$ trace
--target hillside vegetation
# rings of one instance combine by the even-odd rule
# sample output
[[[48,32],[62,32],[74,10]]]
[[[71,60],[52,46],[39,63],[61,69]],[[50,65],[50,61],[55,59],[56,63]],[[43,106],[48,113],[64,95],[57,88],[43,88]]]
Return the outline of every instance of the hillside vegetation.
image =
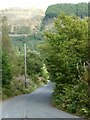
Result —
[[[56,85],[53,95],[53,102],[54,106],[57,106],[58,108],[74,114],[79,115],[83,117],[90,117],[90,102],[89,104],[90,97],[88,97],[90,94],[90,90],[89,92],[90,87],[88,77],[88,66],[86,61],[88,61],[88,48],[87,44],[88,36],[88,19],[86,18],[82,20],[82,19],[76,17],[64,15],[65,14],[61,14],[55,21],[54,27],[55,31],[46,31],[45,34],[45,42],[41,47],[41,52],[46,62],[47,67],[49,72],[51,81],[53,81],[57,84]]]
[[[86,17],[87,15],[88,17],[88,4],[86,3],[81,3],[77,4],[60,4],[52,5],[48,7],[45,13],[45,16],[43,20],[41,29],[45,29],[43,28],[49,26],[50,23],[53,23],[53,20],[51,19],[57,18],[59,14],[64,13],[67,15],[76,16],[82,18]]]
[[[22,18],[21,26],[18,26],[18,25],[11,30],[12,26],[11,28],[10,22],[8,25],[8,19],[4,16],[2,20],[2,70],[3,70],[2,74],[3,98],[5,98],[17,95],[31,92],[33,89],[45,83],[47,83],[47,79],[49,79],[54,82],[56,83],[55,88],[52,99],[53,105],[60,109],[79,116],[86,118],[90,118],[90,80],[88,76],[89,66],[90,62],[90,58],[88,58],[88,48],[90,48],[87,44],[88,36],[88,4],[84,3],[79,3],[81,4],[60,4],[52,5],[48,7],[45,13],[45,17],[37,23],[37,25],[32,22],[35,29],[29,29],[30,27],[27,20],[27,25],[26,27],[23,23],[23,19]],[[27,45],[27,81],[27,88],[25,87],[24,70],[24,43],[28,44]],[[11,32],[12,35],[12,33],[22,35],[20,36],[9,36]],[[30,34],[27,36],[22,36],[23,33]],[[32,19],[33,22],[35,17],[36,19],[36,14]],[[12,32],[10,31],[15,30]]]
[[[20,45],[18,49],[15,48],[15,45],[13,48],[14,42],[12,46],[11,40],[9,36],[9,29],[8,20],[6,16],[5,15],[2,19],[2,55],[2,81],[0,81],[1,84],[2,82],[2,98],[5,99],[13,96],[22,94],[29,93],[36,88],[43,84],[47,83],[48,75],[48,73],[45,66],[43,61],[39,53],[35,51],[31,51],[30,45],[28,48],[27,46],[26,54],[27,52],[26,63],[27,72],[26,75],[26,81],[24,76],[25,72],[24,57],[24,47],[25,39],[23,38],[24,43],[22,45],[21,43],[22,50],[20,50]],[[20,43],[19,38],[17,38],[18,43]],[[1,92],[0,94],[1,96]],[[22,38],[21,39],[22,41]]]

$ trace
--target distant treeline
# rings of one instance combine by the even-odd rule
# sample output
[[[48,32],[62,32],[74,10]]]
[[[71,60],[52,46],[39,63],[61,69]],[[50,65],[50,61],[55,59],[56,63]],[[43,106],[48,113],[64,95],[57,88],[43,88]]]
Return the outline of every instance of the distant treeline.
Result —
[[[45,26],[48,22],[50,19],[50,21],[54,18],[55,18],[59,17],[57,16],[63,13],[67,14],[65,15],[75,16],[79,17],[83,19],[83,18],[88,16],[88,4],[86,3],[70,4],[65,4],[67,3],[63,4],[58,4],[52,5],[48,7],[45,13],[45,16],[42,22],[41,29],[42,30],[43,30]]]
[[[48,7],[45,13],[45,19],[50,18],[57,17],[58,15],[59,14],[63,12],[68,15],[78,16],[82,18],[85,18],[83,17],[88,16],[88,4],[86,3],[80,3],[78,4],[60,4],[52,5]]]

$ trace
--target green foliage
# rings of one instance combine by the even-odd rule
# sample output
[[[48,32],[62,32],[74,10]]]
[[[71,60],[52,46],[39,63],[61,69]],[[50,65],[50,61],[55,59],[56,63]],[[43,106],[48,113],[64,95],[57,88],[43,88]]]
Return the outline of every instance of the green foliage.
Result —
[[[2,19],[2,50],[4,50],[7,54],[9,57],[10,58],[12,54],[12,47],[11,42],[9,36],[9,31],[8,20],[6,16],[5,15]]]
[[[10,40],[8,33],[9,33],[9,29],[7,17],[4,16],[2,19],[2,91],[3,89],[2,94],[3,92],[2,96],[3,95],[6,93],[9,88],[10,90],[10,82],[11,82],[13,78],[12,71],[12,61],[11,63],[12,59],[11,60],[12,56],[12,48]]]
[[[36,40],[38,36],[34,35],[26,37],[20,36],[22,37],[12,37],[11,39],[14,45],[14,49],[13,49],[8,33],[8,26],[6,20],[3,24],[3,35],[2,39],[3,43],[3,48],[2,65],[2,71],[3,69],[2,78],[3,87],[2,90],[3,94],[2,98],[5,99],[9,97],[21,94],[29,93],[31,92],[38,87],[47,82],[46,72],[44,75],[45,70],[43,73],[43,63],[41,59],[40,55],[34,52],[27,53],[27,84],[27,88],[25,88],[24,68],[24,47],[23,45],[26,41],[27,47],[27,51],[29,51],[30,47],[29,49],[30,45],[32,50],[34,50],[35,49],[37,44],[38,44],[38,40]],[[35,40],[37,41],[34,41]]]
[[[49,79],[49,74],[47,70],[46,66],[43,62],[43,67],[40,69],[42,69],[42,73],[43,77],[47,80]]]
[[[76,16],[82,18],[86,17],[87,15],[88,17],[88,4],[86,3],[70,4],[65,4],[67,3],[63,4],[60,4],[52,5],[48,7],[45,13],[45,16],[42,22],[41,29],[42,30],[44,30],[46,25],[50,26],[50,23],[49,22],[53,23],[54,20],[53,19],[58,17],[59,14],[65,13],[67,15]]]
[[[12,71],[11,73],[12,69],[12,65],[10,59],[11,61],[12,54],[11,56],[12,50],[12,48],[9,36],[8,37],[9,29],[7,17],[4,16],[2,19],[2,86],[5,87],[9,86],[10,84],[11,79],[12,81]]]
[[[86,63],[85,63],[88,58],[87,55],[88,51],[87,47],[88,31],[88,23],[87,19],[83,19],[83,20],[79,18],[71,16],[66,16],[63,14],[62,13],[55,21],[55,31],[53,32],[47,32],[45,33],[46,41],[42,48],[44,51],[46,59],[46,65],[47,65],[51,80],[55,82],[56,84],[56,88],[54,94],[54,101],[58,107],[68,111],[69,112],[75,113],[79,115],[89,117],[89,105],[88,107],[89,100],[87,90],[88,90],[87,73],[87,67]],[[45,52],[46,49],[46,54]]]
[[[52,73],[53,77],[58,76],[57,78],[57,82],[59,78],[60,80],[59,76],[63,76],[61,78],[62,83],[63,81],[64,77],[66,81],[69,79],[68,83],[69,82],[73,80],[73,75],[76,79],[78,75],[76,68],[76,64],[79,63],[80,59],[83,63],[87,57],[87,49],[85,49],[87,46],[87,23],[83,20],[78,19],[80,18],[75,18],[62,15],[56,20],[55,24],[57,31],[56,29],[56,33],[46,33],[47,40],[50,46],[49,45],[50,53],[48,55],[48,59],[52,69],[51,70],[51,75]],[[72,75],[69,74],[73,73],[72,74]],[[73,34],[70,34],[71,33]],[[56,61],[58,62],[55,62]]]
[[[30,51],[27,53],[27,73],[30,77],[31,75],[31,79],[37,82],[40,80],[45,82],[46,84],[48,77],[48,73],[45,66],[44,67],[42,59],[40,55],[40,54],[35,51],[34,52]]]
[[[15,34],[30,34],[30,28],[26,26],[20,26],[22,27],[17,27],[14,31]]]
[[[24,54],[20,53],[16,54],[14,60],[14,64],[12,66],[8,63],[7,58],[8,58],[5,53],[5,56],[3,53],[2,65],[3,69],[2,67],[3,73],[2,72],[3,80],[2,78],[3,85],[2,93],[3,92],[2,98],[5,99],[9,97],[15,96],[17,95],[29,93],[31,92],[38,87],[39,87],[44,84],[47,83],[48,75],[48,73],[45,66],[43,66],[43,62],[40,56],[41,55],[35,52],[29,51],[27,48],[27,88],[25,88],[25,84],[24,67]],[[14,68],[13,73],[11,72],[12,70],[12,68]]]
[[[28,74],[37,74],[41,73],[42,63],[42,58],[41,60],[40,55],[37,54],[39,53],[32,52],[28,52],[27,57],[27,70]]]
[[[90,99],[88,98],[87,89],[88,87],[87,82],[81,80],[81,81],[79,80],[75,85],[73,84],[65,84],[67,83],[63,84],[57,84],[55,91],[53,95],[54,97],[54,101],[53,101],[55,105],[62,109],[67,111],[71,113],[73,113],[77,115],[80,115],[84,117],[89,117],[90,110],[89,107],[89,101]]]
[[[15,53],[15,55],[13,67],[13,76],[17,76],[15,77],[20,76],[24,74],[24,58],[23,54],[21,54],[18,50],[16,55]]]
[[[7,54],[4,52],[2,54],[2,87],[6,87],[9,86],[12,79],[12,67],[9,61]]]
[[[30,76],[27,76],[28,81],[27,86],[27,88],[25,88],[25,85],[24,76],[20,76],[20,75],[16,77],[14,77],[14,78],[10,83],[9,87],[8,85],[6,89],[5,86],[2,90],[3,93],[2,98],[5,99],[9,98],[10,97],[17,96],[17,95],[30,93],[37,88],[41,86],[43,82],[39,82],[38,84],[33,81],[28,77]]]
[[[32,50],[37,50],[38,52],[37,45],[39,44],[43,41],[41,40],[43,35],[41,33],[37,33],[37,34],[34,35],[34,34],[31,35],[26,37],[22,36],[16,37],[11,37],[11,41],[13,46],[15,46],[13,47],[21,50],[22,53],[23,49],[23,44],[26,43],[28,48],[30,48]]]
[[[78,16],[82,18],[83,17],[88,16],[88,4],[86,3],[80,3],[78,4],[58,4],[49,6],[46,11],[45,16],[46,19],[49,18],[57,17],[59,14],[59,13],[63,12],[67,14],[68,15]]]

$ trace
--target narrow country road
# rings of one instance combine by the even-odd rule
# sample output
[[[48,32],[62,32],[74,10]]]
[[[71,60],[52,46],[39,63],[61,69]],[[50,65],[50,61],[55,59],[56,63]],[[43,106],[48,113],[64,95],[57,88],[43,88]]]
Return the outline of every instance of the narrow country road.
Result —
[[[68,113],[62,111],[57,109],[52,106],[50,100],[51,102],[51,97],[53,90],[53,85],[50,81],[48,84],[42,87],[37,89],[37,90],[30,94],[23,95],[17,96],[13,98],[7,100],[2,103],[2,118],[77,118],[76,116],[68,114]],[[0,112],[0,117],[1,115],[1,110]],[[1,103],[0,106],[1,108]]]

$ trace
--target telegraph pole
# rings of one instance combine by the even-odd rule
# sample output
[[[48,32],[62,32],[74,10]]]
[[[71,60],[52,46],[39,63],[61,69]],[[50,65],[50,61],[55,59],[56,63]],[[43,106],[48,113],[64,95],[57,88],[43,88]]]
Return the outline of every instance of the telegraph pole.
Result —
[[[24,44],[24,59],[25,71],[25,89],[27,87],[26,82],[27,82],[26,69],[26,44]]]

